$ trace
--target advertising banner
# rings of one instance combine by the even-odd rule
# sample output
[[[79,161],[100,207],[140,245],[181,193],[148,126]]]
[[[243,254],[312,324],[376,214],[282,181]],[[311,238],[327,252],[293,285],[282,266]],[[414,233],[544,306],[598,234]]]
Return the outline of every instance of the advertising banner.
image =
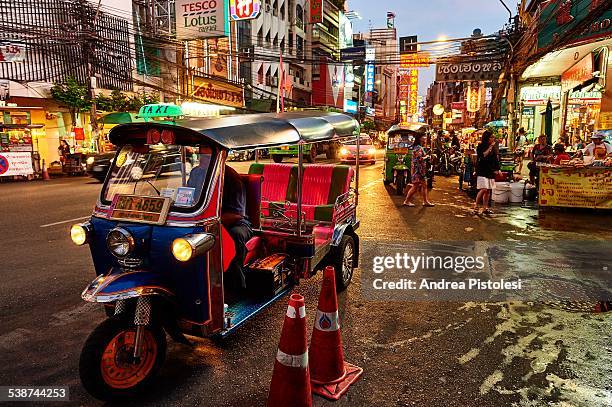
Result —
[[[193,79],[195,88],[192,95],[209,102],[221,105],[240,108],[244,107],[244,101],[243,88],[238,86],[227,83],[206,78],[197,77]]]
[[[553,103],[559,103],[561,96],[561,86],[552,85],[550,86],[525,86],[520,89],[520,100],[526,105],[545,105],[549,99]]]
[[[497,81],[502,70],[502,62],[494,60],[489,61],[465,62],[448,62],[436,64],[436,82],[477,81]]]
[[[562,168],[540,167],[539,205],[546,206],[612,209],[612,168],[599,168],[595,167],[585,168]]]
[[[233,20],[237,21],[257,18],[260,13],[261,9],[261,0],[230,0],[230,15]]]
[[[472,113],[479,111],[481,104],[481,93],[479,87],[479,82],[475,82],[468,85],[467,96],[467,111]]]
[[[311,24],[320,23],[323,21],[323,0],[310,0],[310,22]]]
[[[588,54],[569,69],[561,75],[561,86],[564,92],[573,88],[592,78],[593,70],[594,66],[593,61],[593,54]]]
[[[25,45],[21,44],[13,43],[2,43],[0,46],[0,62],[23,62],[26,58],[26,49]]]
[[[408,114],[411,115],[418,113],[418,69],[409,69],[409,89],[408,110]]]
[[[363,47],[353,47],[345,48],[340,50],[340,60],[344,62],[345,61],[355,61],[364,60],[366,55],[366,48],[362,46]]]
[[[32,157],[29,152],[2,152],[0,155],[0,176],[14,176],[19,175],[24,176],[33,174]]]
[[[183,40],[202,38],[209,38],[225,36],[229,35],[229,17],[227,16],[228,4],[228,0],[176,0],[175,4],[176,20],[176,39]]]

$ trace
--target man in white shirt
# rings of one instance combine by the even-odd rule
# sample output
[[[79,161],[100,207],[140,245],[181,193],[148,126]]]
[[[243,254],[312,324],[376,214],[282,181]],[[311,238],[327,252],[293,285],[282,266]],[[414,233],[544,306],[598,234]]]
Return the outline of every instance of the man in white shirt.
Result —
[[[605,159],[607,155],[612,155],[612,146],[604,141],[604,134],[601,132],[596,132],[591,137],[592,142],[585,147],[583,151],[583,156],[593,156],[595,160],[600,160]]]

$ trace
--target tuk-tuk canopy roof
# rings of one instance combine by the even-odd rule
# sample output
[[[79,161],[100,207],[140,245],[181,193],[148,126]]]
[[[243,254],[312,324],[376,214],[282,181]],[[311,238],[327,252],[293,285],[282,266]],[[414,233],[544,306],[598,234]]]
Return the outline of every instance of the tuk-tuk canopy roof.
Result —
[[[211,141],[226,149],[240,150],[261,147],[270,147],[286,144],[309,143],[351,136],[360,134],[358,121],[347,115],[339,113],[317,112],[290,112],[277,114],[272,113],[258,114],[233,115],[210,119],[178,119],[174,125],[161,124],[153,122],[129,124],[115,127],[109,134],[110,141],[114,144],[119,145],[134,141],[135,133],[144,134],[144,130],[152,127],[165,128],[174,128],[178,126],[199,134],[203,138]]]
[[[418,123],[414,122],[412,123],[407,123],[398,125],[394,125],[390,128],[387,133],[391,133],[404,130],[406,131],[410,131],[419,133],[423,133],[427,132],[430,128],[428,124],[424,123]]]

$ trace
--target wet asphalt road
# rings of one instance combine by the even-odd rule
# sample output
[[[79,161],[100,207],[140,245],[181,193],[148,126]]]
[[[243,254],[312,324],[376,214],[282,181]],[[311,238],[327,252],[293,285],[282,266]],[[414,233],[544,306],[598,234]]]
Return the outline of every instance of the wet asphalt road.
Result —
[[[545,405],[612,406],[612,322],[610,315],[571,311],[554,304],[367,301],[362,295],[360,274],[358,270],[349,289],[339,297],[346,360],[365,368],[363,377],[336,406],[450,406]],[[84,177],[43,182],[0,184],[0,252],[2,280],[0,287],[0,385],[70,385],[72,405],[102,405],[80,387],[77,368],[80,349],[89,332],[105,317],[100,307],[81,302],[80,291],[94,277],[88,248],[72,246],[67,232],[71,223],[89,214],[101,185]],[[430,198],[438,204],[433,208],[404,208],[392,189],[384,186],[380,178],[381,164],[362,167],[360,205],[362,257],[397,252],[397,243],[418,240],[560,241],[565,240],[612,240],[612,219],[611,215],[569,212],[539,212],[521,208],[499,208],[490,219],[470,216],[470,200],[456,190],[455,179],[439,179]],[[157,386],[144,398],[135,402],[152,405],[253,406],[265,404],[286,303],[284,299],[267,309],[222,343],[194,338],[195,348],[172,344]],[[296,290],[305,296],[310,333],[321,279],[316,278],[302,283]],[[315,396],[314,405],[333,405]],[[243,170],[249,164],[237,163],[236,167]]]

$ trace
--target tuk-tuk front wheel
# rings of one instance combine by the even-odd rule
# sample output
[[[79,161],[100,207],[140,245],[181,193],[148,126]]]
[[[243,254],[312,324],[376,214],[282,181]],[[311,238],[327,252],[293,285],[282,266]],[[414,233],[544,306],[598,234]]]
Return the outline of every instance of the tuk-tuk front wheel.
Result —
[[[101,323],[89,336],[81,353],[79,365],[79,371],[82,384],[91,395],[101,400],[121,400],[131,397],[140,393],[149,386],[155,377],[164,361],[167,345],[164,331],[161,327],[149,326],[145,327],[141,348],[141,356],[137,359],[133,358],[136,335],[136,327],[127,320],[115,318],[110,318]]]
[[[344,235],[337,249],[336,255],[334,259],[334,264],[336,279],[336,292],[343,292],[349,285],[353,276],[356,252],[354,239],[348,235]]]

